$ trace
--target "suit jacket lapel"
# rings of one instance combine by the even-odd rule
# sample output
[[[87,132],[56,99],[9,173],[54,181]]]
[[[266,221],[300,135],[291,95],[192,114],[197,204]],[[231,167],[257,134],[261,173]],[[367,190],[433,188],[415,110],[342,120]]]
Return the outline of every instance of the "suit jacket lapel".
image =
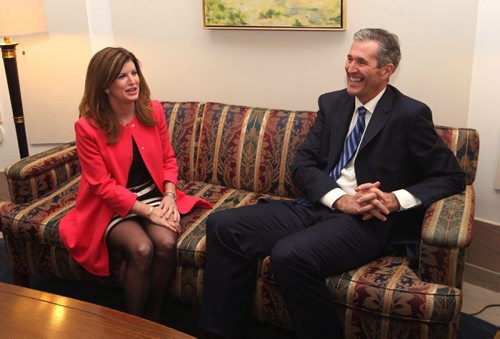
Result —
[[[354,109],[354,97],[347,95],[346,97],[336,109],[332,109],[337,111],[339,113],[331,112],[333,118],[332,121],[330,133],[332,134],[329,148],[330,150],[328,158],[328,163],[327,167],[329,171],[336,165],[343,149],[344,142],[348,132],[349,127],[352,117]]]
[[[385,92],[379,101],[372,116],[368,125],[360,146],[360,151],[380,132],[386,123],[391,113],[392,105],[394,94],[392,90],[391,86],[388,86]]]

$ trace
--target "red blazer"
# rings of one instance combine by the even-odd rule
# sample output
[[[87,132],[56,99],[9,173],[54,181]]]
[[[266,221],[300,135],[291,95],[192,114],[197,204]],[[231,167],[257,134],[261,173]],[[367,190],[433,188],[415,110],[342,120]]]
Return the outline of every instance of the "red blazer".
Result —
[[[107,145],[107,138],[100,130],[93,127],[85,118],[81,118],[75,123],[76,145],[82,173],[75,207],[61,219],[59,230],[61,238],[73,258],[92,274],[103,276],[109,275],[109,257],[104,233],[111,218],[114,214],[126,216],[137,198],[135,194],[126,189],[127,180],[133,157],[132,148],[133,137],[140,151],[145,164],[159,190],[164,191],[164,181],[170,181],[177,185],[178,167],[170,140],[163,110],[159,101],[151,101],[153,115],[158,124],[151,127],[144,126],[135,118],[121,130],[121,136],[115,144]],[[187,195],[177,189],[177,206],[181,214],[188,213],[195,205],[205,208],[212,208],[207,201]]]

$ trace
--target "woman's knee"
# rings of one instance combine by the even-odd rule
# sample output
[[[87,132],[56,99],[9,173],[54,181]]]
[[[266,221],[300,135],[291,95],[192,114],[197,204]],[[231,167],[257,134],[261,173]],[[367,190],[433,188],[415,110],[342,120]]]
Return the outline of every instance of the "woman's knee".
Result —
[[[151,265],[154,253],[154,247],[152,241],[141,241],[134,244],[129,250],[129,260],[142,270],[147,270]]]
[[[171,258],[175,257],[175,253],[177,245],[177,236],[173,235],[174,236],[166,236],[160,239],[156,239],[155,244],[155,255],[156,257],[167,258]]]

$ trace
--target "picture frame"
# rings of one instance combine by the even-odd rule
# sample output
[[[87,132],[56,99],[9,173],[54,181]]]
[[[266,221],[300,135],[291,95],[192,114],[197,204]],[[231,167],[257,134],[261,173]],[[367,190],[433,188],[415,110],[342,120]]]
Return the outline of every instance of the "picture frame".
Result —
[[[345,30],[345,0],[203,0],[203,21],[205,29],[237,29],[260,30],[303,30],[326,31]]]

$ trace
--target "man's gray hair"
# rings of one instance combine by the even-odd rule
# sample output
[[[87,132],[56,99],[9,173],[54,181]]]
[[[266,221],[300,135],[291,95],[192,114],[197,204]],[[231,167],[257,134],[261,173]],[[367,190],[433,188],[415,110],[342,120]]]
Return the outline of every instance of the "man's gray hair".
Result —
[[[389,63],[393,64],[395,69],[397,68],[401,59],[401,52],[400,47],[399,40],[396,34],[391,33],[385,29],[373,28],[366,28],[360,30],[354,34],[353,41],[364,41],[371,40],[379,42],[379,50],[377,55],[377,59],[378,67],[383,66]]]

